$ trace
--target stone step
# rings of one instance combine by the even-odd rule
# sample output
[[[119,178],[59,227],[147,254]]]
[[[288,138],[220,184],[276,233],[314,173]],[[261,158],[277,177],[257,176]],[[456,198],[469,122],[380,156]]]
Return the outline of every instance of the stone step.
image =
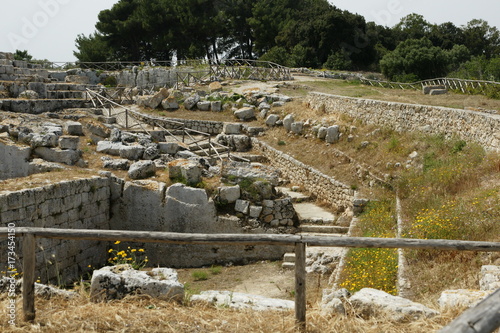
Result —
[[[92,103],[88,101],[81,99],[39,99],[35,100],[19,99],[3,99],[1,105],[1,109],[7,111],[23,113],[38,114],[60,110],[70,108],[88,108],[92,107]]]
[[[56,83],[47,83],[46,85],[46,89],[50,91],[86,91],[87,88],[92,90],[99,89],[99,86],[95,85],[85,84],[71,83],[67,83],[60,82]]]
[[[297,192],[290,189],[291,188],[283,187],[277,187],[278,191],[279,191],[285,195],[290,197],[292,200],[292,202],[297,203],[309,201],[311,200],[311,197],[301,192]]]
[[[301,233],[309,233],[330,234],[345,234],[349,231],[349,227],[345,227],[332,225],[327,225],[307,224],[301,224],[299,228]]]
[[[294,207],[297,213],[300,223],[321,224],[333,224],[336,220],[336,216],[332,213],[317,205],[313,203],[309,202],[303,202],[299,203],[294,203]]]
[[[61,90],[54,90],[50,91],[47,91],[47,99],[86,99],[87,95],[88,94],[84,91],[72,90],[65,90],[67,91]]]
[[[295,263],[295,253],[285,253],[283,258],[283,262],[291,263]]]
[[[284,263],[286,262],[282,263],[282,268],[285,269],[294,269],[295,267],[295,263]]]

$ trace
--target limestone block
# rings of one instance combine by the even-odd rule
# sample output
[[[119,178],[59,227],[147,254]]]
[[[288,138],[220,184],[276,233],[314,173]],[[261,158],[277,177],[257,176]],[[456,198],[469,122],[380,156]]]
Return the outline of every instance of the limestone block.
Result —
[[[238,212],[242,213],[246,215],[249,213],[250,203],[250,201],[237,199],[235,205],[235,211]]]
[[[216,81],[209,84],[209,90],[212,94],[212,92],[217,92],[222,91],[223,88],[220,82]]]
[[[195,185],[201,182],[202,172],[202,168],[200,164],[195,161],[191,160],[182,159],[178,159],[168,163],[169,173],[169,177],[172,179],[181,178],[185,181],[190,185]]]
[[[43,147],[57,147],[58,143],[58,138],[59,138],[56,134],[52,133],[43,134],[37,133],[35,133],[31,138],[30,143],[32,148]]]
[[[329,143],[335,143],[339,141],[340,137],[340,127],[337,125],[333,125],[335,126],[330,126],[327,130],[327,134],[325,138],[326,142]]]
[[[163,109],[168,110],[175,110],[179,109],[179,104],[175,96],[173,95],[171,95],[162,101],[162,105]]]
[[[451,308],[458,307],[472,307],[476,305],[485,298],[491,294],[491,291],[484,291],[466,290],[460,289],[462,290],[446,290],[442,292],[438,300],[438,303],[441,309]]]
[[[90,78],[86,76],[76,75],[67,75],[65,78],[65,82],[69,83],[86,84],[90,84]]]
[[[276,125],[276,123],[279,119],[279,116],[274,114],[272,114],[268,116],[266,120],[266,125],[271,127]]]
[[[261,311],[284,310],[286,311],[294,309],[295,305],[294,301],[274,299],[258,295],[253,295],[228,291],[203,291],[198,295],[194,295],[191,297],[191,301],[196,302],[206,302],[218,306],[239,309],[250,309],[256,311]]]
[[[87,129],[93,134],[102,138],[106,138],[110,136],[111,130],[107,127],[101,124],[92,123],[88,123],[87,125]]]
[[[230,135],[233,134],[241,134],[242,125],[238,123],[225,123],[223,129],[223,133]]]
[[[130,163],[128,159],[119,159],[105,158],[107,159],[103,159],[103,168],[107,169],[116,170],[129,170],[130,166]]]
[[[178,280],[177,271],[167,268],[153,268],[150,272],[133,270],[130,265],[119,265],[115,266],[107,266],[93,272],[91,283],[91,287],[90,296],[93,301],[106,301],[116,299],[121,299],[130,294],[145,294],[155,298],[166,300],[182,301],[184,297],[184,287]]]
[[[64,130],[66,133],[67,134],[73,136],[80,136],[84,135],[83,131],[83,127],[81,123],[73,121],[69,121],[64,124]]]
[[[253,119],[255,119],[255,111],[254,107],[243,107],[245,108],[241,108],[234,112],[235,117],[242,121],[249,121]]]
[[[150,144],[146,146],[146,147],[143,154],[142,159],[147,160],[153,160],[159,157],[160,152],[157,144]]]
[[[37,147],[39,148],[34,149],[34,153],[38,156],[47,161],[61,163],[69,165],[74,165],[80,160],[81,156],[81,151],[77,150],[62,150],[58,148]]]
[[[191,110],[194,109],[194,108],[200,100],[200,96],[198,94],[194,94],[186,99],[184,102],[184,106],[187,110]]]
[[[490,265],[485,265],[481,267],[480,276],[480,290],[487,291],[500,289],[500,266]]]
[[[263,207],[261,206],[255,206],[251,205],[249,209],[249,216],[253,218],[258,218],[262,212],[263,211]]]
[[[266,102],[262,102],[258,105],[258,109],[261,110],[265,110],[263,109],[269,110],[271,107],[271,105]]]
[[[279,101],[275,101],[277,102],[273,102],[271,106],[274,108],[279,107],[281,107],[285,105],[285,102]]]
[[[125,147],[122,143],[118,143],[107,141],[99,141],[97,145],[96,151],[99,152],[107,154],[116,156],[120,156],[120,150],[124,148]]]
[[[423,93],[426,94],[430,94],[431,91],[435,89],[446,89],[446,87],[442,85],[430,85],[428,86],[424,86],[423,89]]]
[[[222,110],[222,102],[220,101],[211,101],[210,108],[211,111],[214,112],[221,112]]]
[[[155,175],[156,171],[156,166],[154,162],[152,161],[139,161],[132,164],[128,172],[128,176],[132,179],[145,179]]]
[[[18,60],[14,60],[13,62],[13,66],[15,67],[22,68],[28,68],[28,64],[27,61]]]
[[[283,120],[283,128],[284,126],[286,130],[290,132],[292,129],[292,125],[295,121],[295,118],[294,120],[293,115],[289,114]]]
[[[37,99],[39,98],[39,94],[36,92],[32,90],[25,90],[19,94],[18,98],[25,99]]]
[[[322,126],[318,129],[317,138],[321,140],[325,140],[326,137],[328,133],[327,128]]]
[[[203,111],[210,111],[211,102],[209,101],[201,101],[197,103],[197,106],[198,110]]]
[[[163,154],[175,155],[181,148],[178,143],[163,142],[159,142],[158,144],[160,153]]]
[[[164,88],[162,88],[154,95],[153,95],[147,103],[146,106],[153,109],[157,108],[162,102],[162,101],[168,97],[169,97],[169,94],[168,89]]]
[[[281,94],[278,94],[274,93],[276,94],[271,94],[270,97],[272,100],[276,102],[277,101],[287,103],[287,102],[291,102],[293,99],[289,96]]]
[[[351,304],[357,312],[365,316],[369,316],[380,311],[386,314],[391,320],[400,321],[407,319],[415,320],[421,317],[431,317],[439,314],[438,312],[423,305],[398,296],[394,296],[379,290],[368,288],[363,288],[352,296],[349,300]]]
[[[236,200],[240,199],[241,194],[241,190],[239,185],[235,185],[237,186],[224,186],[219,188],[218,192],[220,201],[226,203],[234,203],[237,201]]]
[[[298,135],[302,134],[304,126],[304,122],[295,122],[291,124],[291,132]]]
[[[61,136],[59,139],[59,147],[62,149],[67,149],[76,150],[79,148],[80,138],[77,136]]]
[[[449,93],[447,89],[432,89],[429,94],[429,95],[433,96],[431,95],[441,95]]]
[[[348,290],[344,289],[336,290],[324,289],[322,294],[321,309],[322,313],[326,315],[333,314],[345,314],[345,308],[343,304],[342,299],[346,299],[351,296]]]

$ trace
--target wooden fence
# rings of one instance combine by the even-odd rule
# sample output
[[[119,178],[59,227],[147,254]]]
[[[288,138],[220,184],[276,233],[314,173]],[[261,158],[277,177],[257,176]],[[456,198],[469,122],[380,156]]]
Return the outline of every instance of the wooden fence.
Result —
[[[214,244],[237,245],[282,245],[295,246],[296,261],[295,272],[295,316],[299,329],[305,331],[306,319],[306,246],[319,246],[359,248],[388,248],[427,249],[473,251],[500,252],[500,242],[486,242],[466,241],[377,238],[318,236],[269,234],[262,235],[252,234],[197,234],[157,232],[109,230],[58,229],[46,228],[15,228],[15,237],[23,236],[23,313],[26,321],[33,321],[35,317],[35,298],[34,294],[35,272],[35,260],[36,238],[81,240],[118,241],[163,243],[178,244]],[[497,318],[494,311],[489,311],[481,314],[483,322],[494,322]],[[0,228],[0,237],[11,235],[13,230],[9,228]]]
[[[475,91],[484,94],[489,87],[493,87],[496,89],[500,89],[500,82],[475,80],[469,80],[454,78],[438,78],[409,83],[392,82],[379,80],[376,80],[360,77],[360,81],[364,84],[374,86],[378,86],[386,88],[399,89],[408,89],[419,90],[426,86],[440,85],[453,90],[458,90],[465,94]]]

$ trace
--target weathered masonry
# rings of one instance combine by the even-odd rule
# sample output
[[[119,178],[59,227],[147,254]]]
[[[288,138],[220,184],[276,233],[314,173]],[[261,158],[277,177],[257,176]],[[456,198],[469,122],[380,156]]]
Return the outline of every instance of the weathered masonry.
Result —
[[[344,114],[368,124],[391,128],[399,132],[408,131],[417,131],[429,134],[441,134],[448,138],[455,136],[467,141],[475,142],[483,146],[486,150],[495,151],[500,151],[500,116],[481,112],[433,106],[390,102],[355,98],[312,92],[306,98],[307,105],[316,110],[321,109],[330,114]]]

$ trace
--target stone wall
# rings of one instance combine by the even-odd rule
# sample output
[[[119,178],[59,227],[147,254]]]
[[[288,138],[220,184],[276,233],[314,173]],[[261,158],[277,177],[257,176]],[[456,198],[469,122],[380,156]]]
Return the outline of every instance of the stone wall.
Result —
[[[314,195],[319,199],[328,203],[331,207],[339,212],[346,210],[352,210],[353,203],[355,192],[349,186],[338,181],[303,163],[284,153],[277,150],[265,143],[255,138],[252,138],[253,148],[258,151],[267,158],[272,166],[280,170],[283,176],[290,180],[293,184],[300,184],[307,191]]]
[[[388,127],[400,132],[407,131],[417,131],[429,134],[441,134],[448,138],[456,136],[466,141],[476,142],[488,150],[500,151],[500,116],[480,112],[442,107],[371,100],[332,95],[313,92],[306,97],[306,103],[315,110],[322,109],[329,114],[343,114],[362,121],[367,124],[371,124],[383,127]]]
[[[148,67],[141,69],[136,67],[133,69],[123,70],[112,74],[116,77],[118,85],[130,87],[148,88],[146,89],[165,87],[165,86],[172,87],[177,81],[177,70],[169,68],[157,67]]]
[[[111,229],[128,230],[211,234],[218,233],[232,233],[239,234],[243,233],[262,234],[268,232],[261,228],[246,229],[241,226],[239,218],[217,216],[214,202],[207,197],[205,190],[187,187],[179,184],[168,187],[163,183],[154,181],[143,181],[125,182],[112,177],[112,197],[113,201],[110,225]],[[264,246],[222,245],[218,244],[210,245],[181,245],[146,243],[122,244],[120,245],[145,248],[150,264],[154,266],[179,267],[197,267],[219,263],[244,263],[254,260],[277,260],[282,258],[289,248],[282,246]]]
[[[16,227],[32,227],[78,229],[109,229],[110,191],[108,178],[94,177],[93,178],[62,182],[47,186],[10,192],[8,191],[0,192],[0,224],[5,227],[12,223]],[[96,241],[38,239],[36,254],[36,271],[41,280],[56,283],[65,282],[79,278],[84,272],[88,271],[88,266],[102,266],[107,256],[107,243]],[[0,244],[0,262],[3,268],[7,261],[6,241],[2,240]],[[22,246],[21,237],[18,237],[15,251],[18,256],[17,265],[21,271]]]
[[[192,188],[179,184],[168,187],[164,183],[152,181],[141,181],[127,182],[112,176],[62,182],[38,188],[0,192],[0,224],[5,227],[11,224],[16,227],[31,227],[73,229],[99,229],[201,233],[251,233],[255,234],[271,233],[261,228],[244,229],[237,217],[217,217],[214,202],[207,197],[205,190]],[[206,245],[180,245],[148,243],[123,243],[115,246],[110,242],[74,240],[56,240],[41,238],[37,240],[36,261],[36,273],[40,280],[61,284],[78,279],[89,271],[89,266],[96,268],[105,265],[110,247],[122,250],[128,247],[144,248],[151,266],[178,267],[199,267],[205,265],[229,263],[245,263],[256,260],[277,260],[292,249],[284,246]],[[3,239],[0,243],[0,270],[6,271],[7,257],[7,241]],[[18,237],[16,242],[17,268],[22,271],[22,237]]]
[[[170,122],[168,121],[173,121],[183,123],[185,127],[194,130],[213,135],[216,135],[222,133],[224,125],[224,123],[219,121],[197,120],[188,119],[166,118],[162,119],[162,118],[155,117],[154,119],[149,116],[140,117],[143,122],[153,125],[158,124],[162,126],[167,129],[178,129],[179,125]]]
[[[26,146],[22,146],[10,145],[0,142],[0,180],[2,180],[19,177],[24,177],[28,175],[30,170],[30,165],[29,160],[31,156],[31,148]]]

